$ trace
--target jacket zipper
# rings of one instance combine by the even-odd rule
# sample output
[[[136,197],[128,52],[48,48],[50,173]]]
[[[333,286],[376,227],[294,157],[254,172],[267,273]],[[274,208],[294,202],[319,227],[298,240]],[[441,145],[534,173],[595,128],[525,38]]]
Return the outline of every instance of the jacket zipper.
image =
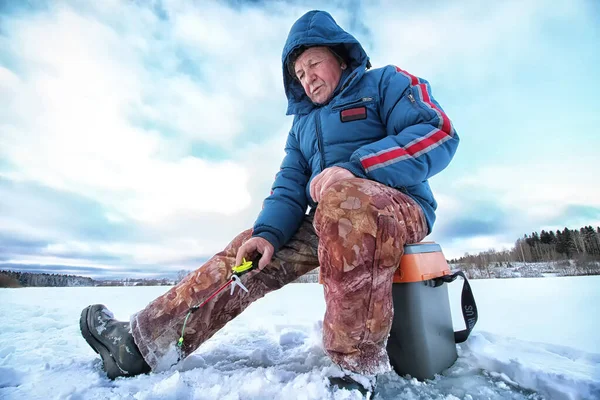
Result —
[[[408,91],[407,96],[409,100],[419,111],[421,113],[427,118],[431,118],[431,116],[427,110],[419,103],[416,100],[413,94],[412,93],[410,86],[407,90]]]
[[[321,155],[321,170],[322,172],[325,168],[325,158],[322,139],[321,125],[320,116],[321,109],[319,109],[316,114],[315,117],[316,132],[318,145],[318,149]]]
[[[361,103],[369,102],[373,100],[373,98],[371,97],[363,97],[363,98],[347,103],[340,105],[339,105],[332,107],[332,111],[336,111],[342,108],[343,108]]]
[[[356,76],[356,72],[353,72],[346,80],[342,87],[340,88],[339,93],[343,92],[344,89],[349,86],[351,82],[354,78]]]

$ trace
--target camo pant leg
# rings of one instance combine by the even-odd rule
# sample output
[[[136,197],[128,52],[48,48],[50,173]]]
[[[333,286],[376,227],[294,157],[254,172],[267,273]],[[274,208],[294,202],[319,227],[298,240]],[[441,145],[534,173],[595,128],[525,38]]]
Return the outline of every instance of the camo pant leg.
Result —
[[[205,300],[231,277],[231,269],[234,265],[237,252],[240,246],[251,237],[252,230],[247,230],[240,234],[223,250],[163,295],[154,300],[144,309],[131,317],[131,327],[135,342],[144,358],[154,371],[165,370],[190,354],[254,301],[296,279],[318,266],[317,248],[318,240],[313,228],[311,216],[307,216],[291,240],[274,255],[272,261],[260,272],[250,272],[240,278],[250,293],[245,293],[238,288],[234,296],[229,295],[229,290],[225,290],[199,309],[191,314],[185,326],[183,347],[176,346],[189,308]]]
[[[353,372],[370,375],[384,372],[390,369],[386,345],[393,317],[392,286],[393,275],[400,262],[404,244],[422,241],[428,231],[426,221],[420,206],[408,196],[397,190],[375,182],[358,178],[338,182],[326,192],[316,211],[314,225],[320,241],[318,251],[327,307],[323,327],[324,348],[335,363]]]

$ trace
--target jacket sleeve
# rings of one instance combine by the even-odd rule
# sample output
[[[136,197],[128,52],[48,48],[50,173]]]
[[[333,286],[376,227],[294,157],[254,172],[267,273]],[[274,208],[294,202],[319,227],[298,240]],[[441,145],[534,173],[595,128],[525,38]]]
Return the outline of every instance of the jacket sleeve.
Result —
[[[310,176],[308,164],[300,151],[297,140],[292,131],[288,136],[285,149],[286,154],[281,165],[280,171],[276,175],[270,196],[264,200],[262,209],[253,227],[253,236],[259,236],[269,241],[277,251],[288,242],[298,229],[306,212],[308,203],[305,188]]]
[[[415,185],[425,181],[445,168],[454,156],[459,140],[458,136],[450,120],[441,107],[432,97],[429,83],[396,67],[388,66],[384,70],[380,83],[379,93],[380,99],[380,117],[386,128],[388,134],[385,138],[361,147],[352,154],[349,162],[337,164],[351,171],[357,176],[374,180],[398,188]]]

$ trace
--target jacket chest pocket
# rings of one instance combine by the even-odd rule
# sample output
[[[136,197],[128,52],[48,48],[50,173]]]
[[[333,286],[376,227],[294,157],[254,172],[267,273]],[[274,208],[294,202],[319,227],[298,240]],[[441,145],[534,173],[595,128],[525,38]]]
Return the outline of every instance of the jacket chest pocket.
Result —
[[[359,120],[363,120],[368,118],[368,114],[374,111],[371,107],[370,111],[368,106],[374,103],[375,99],[372,97],[362,97],[362,98],[346,102],[332,107],[332,113],[339,113],[340,122],[345,123]]]

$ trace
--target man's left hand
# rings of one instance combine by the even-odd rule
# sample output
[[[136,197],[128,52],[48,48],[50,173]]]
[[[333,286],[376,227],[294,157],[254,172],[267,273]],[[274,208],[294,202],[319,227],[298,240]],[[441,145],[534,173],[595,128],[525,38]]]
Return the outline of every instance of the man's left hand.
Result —
[[[315,202],[320,202],[321,199],[326,190],[332,186],[335,183],[341,180],[348,179],[355,177],[350,171],[340,167],[335,166],[327,168],[317,175],[312,181],[310,185],[310,195]]]

